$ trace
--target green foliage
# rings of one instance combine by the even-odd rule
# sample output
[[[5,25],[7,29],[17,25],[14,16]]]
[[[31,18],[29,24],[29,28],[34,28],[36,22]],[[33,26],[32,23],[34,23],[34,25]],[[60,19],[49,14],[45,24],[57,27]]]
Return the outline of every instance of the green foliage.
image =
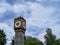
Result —
[[[59,40],[56,40],[56,36],[52,34],[52,32],[50,28],[47,28],[46,32],[48,33],[44,36],[44,37],[46,41],[45,40],[46,45],[60,45],[59,42],[60,44]]]
[[[12,40],[12,45],[14,45],[14,37]]]
[[[60,45],[60,39],[58,39],[56,40],[54,45]]]
[[[43,43],[39,40],[37,38],[33,38],[29,36],[28,36],[26,37],[25,38],[24,45],[43,45]],[[12,45],[14,45],[14,39],[12,39]]]
[[[6,36],[4,32],[2,31],[4,30],[0,30],[0,45],[5,45],[6,43]]]
[[[25,39],[25,45],[43,45],[43,43],[39,40],[36,38],[31,37],[27,36]]]
[[[60,45],[60,39],[56,39],[56,38],[55,34],[54,36],[51,29],[49,28],[47,28],[46,33],[48,33],[44,36],[45,40],[45,45]],[[39,39],[28,36],[26,37],[25,38],[24,44],[27,45],[44,45]],[[14,38],[12,41],[12,45],[14,45]]]

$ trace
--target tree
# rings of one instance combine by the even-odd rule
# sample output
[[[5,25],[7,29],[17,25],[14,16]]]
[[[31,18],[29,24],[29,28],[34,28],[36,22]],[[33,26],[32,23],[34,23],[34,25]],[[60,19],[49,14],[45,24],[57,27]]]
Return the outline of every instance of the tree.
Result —
[[[4,32],[2,31],[4,30],[0,30],[0,45],[5,45],[6,43],[6,36]]]
[[[46,41],[45,40],[46,45],[54,45],[56,40],[56,36],[52,34],[52,32],[50,28],[47,28],[46,32],[48,33],[44,36],[44,37]]]
[[[12,44],[10,45],[14,45],[14,37],[12,40]]]
[[[32,38],[34,37],[27,36],[25,39],[25,45],[43,45],[43,43],[39,40],[36,38]]]
[[[55,45],[60,45],[60,39],[58,39],[55,41]]]
[[[27,36],[26,38],[25,36],[24,45],[43,45],[43,43],[39,40],[36,38],[32,38],[34,37]],[[14,45],[14,39],[12,39],[12,45]]]

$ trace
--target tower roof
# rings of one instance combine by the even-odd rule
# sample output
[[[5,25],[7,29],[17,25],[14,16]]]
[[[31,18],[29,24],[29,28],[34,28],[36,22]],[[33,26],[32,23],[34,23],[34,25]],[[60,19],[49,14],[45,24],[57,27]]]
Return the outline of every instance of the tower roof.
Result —
[[[22,17],[21,16],[16,18],[15,17],[15,21],[17,19],[23,19],[26,23],[26,20]]]

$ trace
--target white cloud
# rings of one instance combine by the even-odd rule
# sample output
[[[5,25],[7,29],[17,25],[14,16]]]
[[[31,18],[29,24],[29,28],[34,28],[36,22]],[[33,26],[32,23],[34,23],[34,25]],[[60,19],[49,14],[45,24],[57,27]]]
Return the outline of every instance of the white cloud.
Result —
[[[6,2],[1,2],[0,5],[0,15],[1,13],[0,17],[3,17],[5,12],[9,11],[13,11],[16,15],[17,16],[23,16],[19,14],[24,13],[24,17],[27,13],[27,10],[29,10],[27,5],[25,4],[19,4],[17,3],[13,5],[13,6]]]
[[[59,28],[58,27],[60,27],[59,25],[56,24],[56,22],[58,20],[54,19],[54,17],[52,17],[53,13],[55,13],[56,9],[54,7],[45,7],[41,5],[36,3],[30,3],[29,6],[31,9],[32,10],[32,13],[31,13],[31,18],[27,19],[27,25],[32,25],[33,26],[39,27],[41,28],[44,27],[44,28],[48,28],[49,27],[52,28],[53,33],[58,37],[59,37],[59,33],[60,33]],[[43,32],[38,37],[41,40],[42,37],[42,41],[44,41],[44,35],[47,33]],[[32,35],[33,36],[33,34],[31,33],[29,35]],[[28,33],[27,33],[28,34]],[[37,36],[36,36],[37,37]]]
[[[31,18],[27,20],[29,22],[28,25],[33,25],[38,27],[41,26],[39,27],[46,26],[46,24],[44,24],[48,21],[51,21],[52,23],[52,20],[50,16],[53,12],[54,14],[55,9],[52,7],[45,7],[39,4],[35,3],[31,3],[29,7],[31,8],[32,13],[31,14]]]
[[[22,4],[15,4],[13,7],[13,11],[18,14],[21,13],[21,12],[26,10],[26,5],[24,4],[20,5]]]
[[[57,39],[60,38],[60,25],[54,25],[52,28],[51,26],[53,34],[56,35]]]
[[[28,6],[25,5],[25,4],[23,4],[21,5],[21,4],[16,4],[13,7],[13,11],[18,14],[21,13],[21,12],[26,11],[27,7],[28,7],[28,9],[31,9],[32,13],[31,13],[31,17],[25,20],[27,20],[27,26],[32,25],[32,26],[35,26],[41,28],[44,27],[45,28],[45,27],[48,28],[48,27],[54,28],[54,25],[57,25],[55,24],[56,20],[52,18],[51,18],[51,15],[57,10],[54,7],[45,7],[41,5],[36,3],[31,3],[31,2],[26,3]],[[39,36],[35,36],[38,37],[40,40],[42,36],[42,41],[44,41],[44,34],[46,34],[45,32],[43,32]],[[33,33],[29,33],[27,30],[26,35],[30,35],[30,36],[33,36]],[[56,35],[58,35],[59,32],[56,30],[57,34]],[[53,31],[55,35],[55,31]],[[57,27],[58,27],[58,26]],[[29,33],[29,34],[28,33]]]
[[[39,1],[43,1],[41,2],[48,1],[52,1],[57,2],[55,1],[60,1],[60,0],[36,0]]]
[[[43,42],[46,40],[43,38],[46,33],[45,29],[43,32],[39,34],[40,35],[36,37],[41,40]]]
[[[0,23],[0,29],[4,30],[5,33],[7,37],[5,37],[9,40],[6,41],[10,40],[11,42],[11,38],[12,39],[14,35],[14,31],[12,27],[9,26],[5,23]]]
[[[29,17],[28,15],[31,15],[27,13],[29,12],[27,11],[30,11],[29,6],[26,4],[14,4],[13,6],[13,10],[16,14],[16,16],[18,16]]]
[[[3,3],[0,3],[0,14],[2,14],[8,10],[8,11],[12,10],[12,6],[9,4],[5,2],[1,2]]]
[[[7,3],[0,3],[0,5],[1,7],[0,7],[0,14],[2,13],[2,14],[8,10],[11,10],[17,14],[18,17],[20,13],[27,10],[27,9],[30,9],[33,12],[31,13],[31,17],[25,20],[27,20],[27,26],[33,25],[32,26],[35,26],[41,28],[41,27],[46,27],[47,28],[47,27],[50,27],[53,28],[53,33],[55,34],[56,33],[56,35],[58,35],[59,36],[58,34],[60,32],[59,30],[59,26],[54,23],[57,21],[55,19],[51,18],[51,15],[56,11],[55,8],[52,7],[45,7],[40,4],[37,4],[37,3],[31,3],[31,2],[29,2],[25,4],[15,4],[12,6]],[[11,38],[14,34],[13,28],[7,25],[6,23],[0,23],[0,28],[4,29],[5,32],[7,35],[8,38]],[[45,32],[43,32],[39,36],[37,36],[39,39],[42,39],[42,41],[44,41],[44,38],[43,38],[44,34],[47,34]],[[30,35],[30,36],[33,36],[33,34],[32,33],[26,32],[26,35]],[[11,35],[13,33],[13,35]],[[1,15],[0,16],[1,17]],[[56,30],[54,31],[54,30]],[[27,16],[27,15],[26,15]],[[55,25],[55,26],[54,26]],[[57,29],[58,29],[58,30]],[[12,30],[12,31],[11,30]],[[57,32],[57,33],[56,32]]]
[[[59,1],[60,1],[60,0],[50,0],[53,1],[57,1],[55,2]]]

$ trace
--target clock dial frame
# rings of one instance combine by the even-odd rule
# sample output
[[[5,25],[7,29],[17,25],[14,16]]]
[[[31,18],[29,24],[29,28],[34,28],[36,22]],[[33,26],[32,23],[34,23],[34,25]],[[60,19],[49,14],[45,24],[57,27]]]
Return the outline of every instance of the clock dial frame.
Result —
[[[15,24],[16,29],[17,28],[21,26],[21,21],[16,21]]]
[[[15,18],[14,23],[14,29],[16,30],[20,30],[21,29],[25,31],[26,29],[26,22],[24,18],[20,17],[21,18]]]

